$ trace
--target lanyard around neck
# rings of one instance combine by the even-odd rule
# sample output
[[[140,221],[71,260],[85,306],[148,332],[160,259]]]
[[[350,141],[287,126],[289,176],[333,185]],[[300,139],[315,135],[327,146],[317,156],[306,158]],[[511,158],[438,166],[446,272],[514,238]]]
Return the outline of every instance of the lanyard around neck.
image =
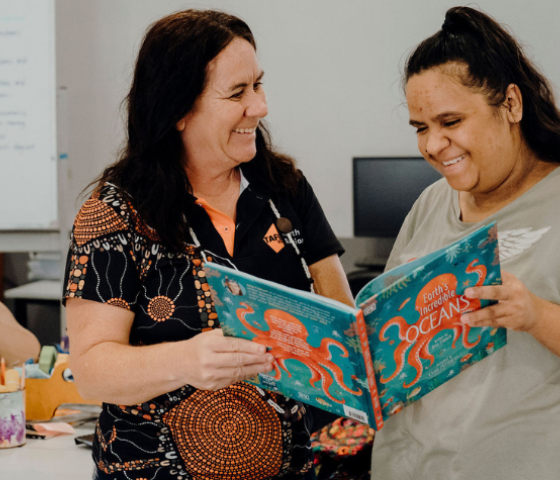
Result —
[[[311,292],[315,293],[314,284],[313,286],[314,281],[311,275],[306,261],[298,247],[293,237],[293,231],[291,222],[287,219],[281,216],[276,206],[273,201],[269,199],[269,205],[274,214],[277,219],[276,223],[279,230],[294,250],[302,265],[305,275],[309,282]],[[206,253],[202,247],[192,227],[189,227],[190,234],[196,246],[200,251],[205,264],[208,261]]]

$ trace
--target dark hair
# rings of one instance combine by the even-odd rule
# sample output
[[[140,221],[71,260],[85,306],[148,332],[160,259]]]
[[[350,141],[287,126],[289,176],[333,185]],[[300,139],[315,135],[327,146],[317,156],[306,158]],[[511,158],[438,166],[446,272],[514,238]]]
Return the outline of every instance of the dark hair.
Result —
[[[190,238],[188,220],[184,215],[192,189],[184,167],[184,146],[175,125],[190,112],[206,84],[207,66],[235,38],[245,39],[256,49],[254,38],[247,24],[237,17],[221,12],[209,10],[185,10],[162,18],[149,27],[140,48],[130,91],[126,98],[127,112],[127,141],[117,162],[106,169],[94,184],[103,185],[106,181],[115,184],[131,195],[135,207],[141,216],[158,234],[162,242],[171,249],[181,251]],[[271,192],[295,190],[299,176],[292,159],[274,152],[266,128],[260,123],[257,132],[256,145],[257,153],[254,159],[244,166],[244,172],[253,172]]]
[[[523,102],[523,114],[520,126],[522,134],[528,146],[541,160],[551,162],[560,162],[560,114],[555,104],[554,95],[548,82],[527,57],[514,37],[503,27],[488,15],[468,7],[453,7],[446,12],[445,20],[440,31],[420,43],[408,59],[405,66],[404,81],[405,86],[411,77],[424,71],[452,62],[463,64],[468,68],[467,74],[460,76],[464,86],[475,89],[486,95],[488,103],[496,108],[505,103],[507,87],[512,83],[519,87]]]

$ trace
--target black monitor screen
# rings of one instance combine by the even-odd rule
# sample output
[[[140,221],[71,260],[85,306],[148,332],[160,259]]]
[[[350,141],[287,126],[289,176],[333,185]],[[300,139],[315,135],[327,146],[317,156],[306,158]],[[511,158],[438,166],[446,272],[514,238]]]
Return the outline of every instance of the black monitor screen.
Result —
[[[373,158],[353,158],[354,218],[354,235],[360,237],[396,237],[406,216],[416,200],[425,188],[442,177],[439,173],[422,158],[388,158],[377,157]]]

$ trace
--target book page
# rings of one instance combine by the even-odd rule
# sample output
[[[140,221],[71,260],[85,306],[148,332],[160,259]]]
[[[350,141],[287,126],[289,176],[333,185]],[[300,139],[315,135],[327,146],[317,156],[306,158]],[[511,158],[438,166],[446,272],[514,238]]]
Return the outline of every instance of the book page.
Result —
[[[342,416],[348,416],[367,423],[371,421],[369,392],[360,342],[356,326],[356,310],[338,302],[331,304],[319,296],[277,285],[219,265],[209,264],[205,270],[219,318],[221,327],[226,335],[244,338],[265,345],[275,358],[274,370],[267,374],[260,374],[249,382],[263,389],[273,391]]]

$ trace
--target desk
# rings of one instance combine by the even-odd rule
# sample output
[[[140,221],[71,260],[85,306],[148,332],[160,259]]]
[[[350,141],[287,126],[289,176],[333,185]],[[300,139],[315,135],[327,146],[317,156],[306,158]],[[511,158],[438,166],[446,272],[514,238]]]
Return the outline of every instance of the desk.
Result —
[[[53,280],[41,280],[3,291],[6,299],[14,299],[14,304],[15,316],[19,323],[27,328],[27,306],[29,303],[53,305],[60,305],[62,293],[62,282]]]
[[[76,435],[64,435],[47,440],[35,439],[28,439],[25,446],[8,449],[0,449],[0,478],[7,480],[91,480],[94,465],[91,449],[84,446],[76,446],[74,442],[74,436],[92,433],[94,429],[94,423],[76,429]]]

